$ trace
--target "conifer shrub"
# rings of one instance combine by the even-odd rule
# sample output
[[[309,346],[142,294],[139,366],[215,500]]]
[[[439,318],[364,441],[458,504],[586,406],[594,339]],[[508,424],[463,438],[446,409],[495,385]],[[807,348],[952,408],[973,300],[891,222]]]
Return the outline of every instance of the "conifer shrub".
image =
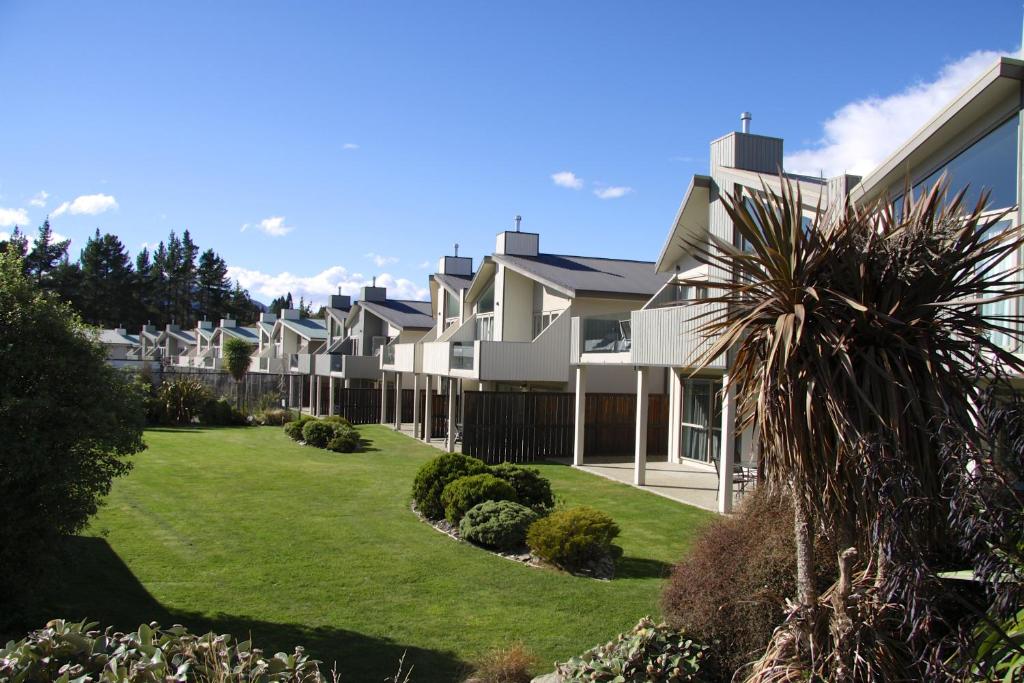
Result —
[[[554,498],[550,483],[546,478],[541,475],[539,470],[507,462],[503,462],[491,467],[491,473],[509,483],[516,490],[517,502],[532,509],[540,514],[544,514],[554,506]]]
[[[621,533],[618,526],[607,514],[588,506],[579,506],[555,511],[548,516],[539,519],[530,526],[527,533],[527,543],[534,555],[554,565],[569,571],[583,570],[598,562],[617,559],[622,550],[611,542]]]
[[[303,439],[308,445],[319,448],[326,448],[331,439],[335,436],[335,425],[319,420],[314,419],[306,422],[303,426],[302,431]]]
[[[477,544],[502,550],[514,550],[522,547],[525,543],[527,529],[538,517],[537,513],[522,504],[507,500],[490,500],[475,505],[466,512],[459,524],[459,531],[462,538]]]
[[[428,519],[435,520],[444,517],[444,507],[441,502],[441,496],[444,489],[449,483],[461,477],[487,472],[488,466],[477,458],[458,453],[444,453],[430,460],[419,469],[414,480],[413,489],[413,499],[418,511]]]
[[[516,501],[516,490],[507,482],[487,472],[462,477],[451,482],[442,490],[441,503],[444,508],[446,520],[458,525],[468,510],[480,503],[487,501]]]

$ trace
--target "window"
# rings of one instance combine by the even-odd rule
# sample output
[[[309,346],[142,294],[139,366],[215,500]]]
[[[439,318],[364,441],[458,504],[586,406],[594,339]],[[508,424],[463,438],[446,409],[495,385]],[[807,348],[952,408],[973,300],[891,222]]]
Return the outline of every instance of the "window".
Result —
[[[1014,325],[1013,321],[1006,319],[1017,317],[1017,300],[1011,299],[981,305],[981,309],[984,316],[992,318],[992,323],[1010,327]],[[990,277],[995,278],[1012,271],[1017,265],[1017,254],[1008,254],[988,273]],[[1014,341],[1010,335],[1000,332],[991,332],[990,337],[991,341],[1005,350],[1013,351]],[[995,237],[1011,226],[1011,221],[1005,220],[989,226],[985,231],[985,237]]]
[[[494,332],[494,318],[493,314],[478,315],[475,321],[475,331],[477,340],[486,341],[492,341]]]
[[[458,318],[460,313],[459,298],[447,291],[444,292],[445,305],[444,309],[446,319]]]
[[[494,281],[492,280],[487,286],[483,293],[479,298],[477,304],[477,314],[494,313],[494,308],[495,293],[494,288]]]
[[[721,407],[720,394],[723,384],[717,380],[684,380],[683,393],[682,444],[682,456],[703,462],[711,462],[718,459],[721,439]]]
[[[964,207],[970,211],[976,204],[983,189],[988,189],[990,193],[988,208],[993,209],[1007,208],[1017,205],[1017,138],[1018,118],[1016,114],[913,186],[915,197],[928,190],[945,171],[950,185],[950,198],[966,186],[970,185],[964,197]],[[894,203],[894,209],[900,216],[904,200],[901,194]]]

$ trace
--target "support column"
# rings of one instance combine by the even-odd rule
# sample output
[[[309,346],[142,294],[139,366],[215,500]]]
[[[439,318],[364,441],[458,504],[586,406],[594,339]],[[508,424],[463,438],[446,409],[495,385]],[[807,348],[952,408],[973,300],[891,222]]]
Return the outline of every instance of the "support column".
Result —
[[[413,377],[413,438],[419,438],[420,413],[419,388],[419,375],[414,372]]]
[[[432,388],[432,379],[430,375],[425,375],[425,381],[424,427],[422,439],[425,442],[430,444],[432,435],[431,432],[433,416],[432,413]]]
[[[585,433],[586,377],[586,367],[581,365],[576,367],[575,398],[574,448],[573,455],[573,466],[581,466],[584,461]]]
[[[381,409],[380,424],[387,424],[386,416],[388,399],[388,392],[387,373],[382,372],[381,377]]]
[[[395,400],[394,423],[394,427],[396,431],[400,431],[402,423],[402,373],[396,371],[395,376]]]
[[[289,409],[292,408],[292,403],[294,395],[294,375],[288,375],[288,385],[287,406]]]
[[[328,415],[333,416],[335,413],[335,378],[332,376],[328,376],[328,398],[329,402],[328,409]]]
[[[456,422],[456,384],[457,380],[453,378],[448,378],[448,392],[447,431],[445,447],[448,452],[454,452],[455,448]]]
[[[641,486],[645,484],[646,476],[648,417],[648,368],[637,368],[637,390],[635,444],[635,460],[634,485]]]
[[[316,416],[316,405],[315,401],[317,382],[317,377],[314,372],[309,375],[310,382],[309,393],[309,407],[311,416]]]
[[[669,368],[669,405],[668,428],[668,462],[681,463],[681,416],[683,381],[680,371],[676,368]]]
[[[729,386],[729,375],[723,377],[723,384],[726,388],[721,399],[723,403],[721,414],[721,434],[719,474],[718,509],[720,513],[727,514],[731,512],[733,504],[733,481],[735,457],[734,449],[735,443],[735,390]]]

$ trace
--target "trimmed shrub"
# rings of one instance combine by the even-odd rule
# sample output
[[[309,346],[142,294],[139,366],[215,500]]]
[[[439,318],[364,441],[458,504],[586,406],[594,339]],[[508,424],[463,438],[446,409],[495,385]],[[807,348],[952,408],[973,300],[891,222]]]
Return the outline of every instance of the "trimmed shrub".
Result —
[[[191,634],[181,625],[162,630],[158,624],[142,625],[133,633],[119,633],[109,627],[104,631],[97,630],[95,623],[69,623],[62,620],[52,620],[44,628],[34,631],[22,640],[0,648],[0,680],[29,681],[44,683],[73,680],[116,681],[127,683],[180,680],[192,680],[240,683],[258,680],[274,683],[326,683],[317,663],[297,647],[293,654],[278,653],[270,658],[247,642],[238,643],[229,635],[206,634],[201,636]]]
[[[334,426],[334,435],[328,443],[326,449],[336,452],[347,453],[358,451],[361,446],[361,439],[359,434],[352,426],[339,425]]]
[[[508,647],[495,649],[485,654],[476,664],[472,675],[465,683],[529,683],[533,679],[529,671],[536,665],[537,659],[520,643],[514,643]]]
[[[525,543],[527,529],[538,517],[537,513],[522,504],[508,500],[489,500],[476,505],[466,512],[458,526],[462,538],[481,545],[506,550],[521,548]]]
[[[281,426],[293,421],[295,418],[295,414],[289,410],[281,408],[269,408],[261,411],[257,416],[257,422],[262,425],[277,426]]]
[[[630,683],[645,683],[649,681],[673,681],[697,683],[706,683],[717,679],[707,674],[704,664],[708,651],[708,647],[689,638],[683,633],[664,624],[655,625],[649,617],[645,617],[628,633],[557,666],[557,673],[566,681],[596,681]]]
[[[441,497],[441,502],[444,508],[446,519],[455,524],[459,523],[468,510],[480,503],[487,501],[508,500],[515,501],[515,489],[505,481],[487,472],[459,478],[448,484],[443,490]]]
[[[686,555],[674,568],[663,592],[662,609],[667,622],[703,641],[718,643],[710,657],[722,671],[730,673],[756,658],[787,614],[786,599],[796,595],[793,514],[791,503],[756,490],[746,496],[734,515],[713,520],[695,540]],[[835,553],[819,543],[815,553],[818,589],[825,590],[835,578]]]
[[[508,462],[504,462],[491,467],[491,473],[509,483],[516,491],[517,501],[539,513],[543,514],[554,506],[554,498],[550,483],[537,469],[525,467]]]
[[[444,507],[441,502],[441,496],[444,489],[449,483],[461,477],[487,472],[488,466],[477,458],[457,453],[446,453],[437,456],[421,466],[416,475],[413,486],[413,499],[419,512],[429,519],[436,520],[444,516]]]
[[[300,415],[298,418],[292,421],[285,423],[284,430],[287,436],[295,441],[299,441],[303,440],[303,429],[305,424],[313,420],[313,418],[307,415]]]
[[[331,416],[327,416],[320,418],[323,422],[326,422],[332,424],[345,426],[351,428],[353,425],[349,420],[342,416],[333,415]]]
[[[611,543],[620,531],[618,525],[605,513],[587,506],[581,506],[557,511],[546,517],[539,519],[528,528],[527,543],[533,553],[542,559],[564,569],[574,571],[587,568],[590,564],[608,559],[614,559],[621,555],[621,549]]]
[[[330,440],[335,436],[335,426],[329,423],[319,420],[314,419],[306,422],[302,429],[303,440],[309,445],[319,448],[325,448]]]

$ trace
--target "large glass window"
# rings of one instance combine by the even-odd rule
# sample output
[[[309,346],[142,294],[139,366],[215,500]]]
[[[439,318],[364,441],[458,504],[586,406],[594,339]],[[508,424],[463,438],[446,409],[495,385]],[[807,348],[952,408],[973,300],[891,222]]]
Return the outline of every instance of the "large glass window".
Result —
[[[494,326],[494,319],[493,314],[486,314],[484,315],[478,315],[475,322],[475,327],[476,339],[483,341],[489,341],[493,340]]]
[[[487,313],[493,313],[494,309],[494,299],[495,299],[494,284],[493,279],[487,286],[483,293],[478,300],[477,307],[478,314]]]
[[[459,315],[459,302],[458,297],[447,291],[444,292],[445,304],[445,318],[448,319],[457,318]]]
[[[913,186],[915,197],[928,190],[945,171],[950,185],[950,198],[966,186],[970,186],[964,198],[964,207],[969,210],[975,206],[982,191],[987,188],[990,192],[988,208],[998,209],[1011,207],[1017,205],[1017,140],[1018,116],[1013,116],[925,178]],[[899,196],[893,204],[898,216],[902,210],[903,197]]]
[[[982,305],[982,314],[991,318],[993,323],[1008,327],[1015,327],[1017,300],[1010,299]],[[999,261],[989,273],[989,277],[997,278],[1010,272],[1016,267],[1018,260],[1016,254],[1009,254]],[[1013,350],[1014,341],[1010,335],[1000,332],[993,332],[990,336],[991,341],[1006,350]],[[995,237],[1010,227],[1012,221],[1006,220],[994,224],[985,229],[985,237]],[[998,291],[991,292],[994,296]]]
[[[718,461],[721,437],[721,411],[720,394],[722,387],[721,381],[703,380],[684,380],[683,393],[682,442],[682,456],[703,462]]]

